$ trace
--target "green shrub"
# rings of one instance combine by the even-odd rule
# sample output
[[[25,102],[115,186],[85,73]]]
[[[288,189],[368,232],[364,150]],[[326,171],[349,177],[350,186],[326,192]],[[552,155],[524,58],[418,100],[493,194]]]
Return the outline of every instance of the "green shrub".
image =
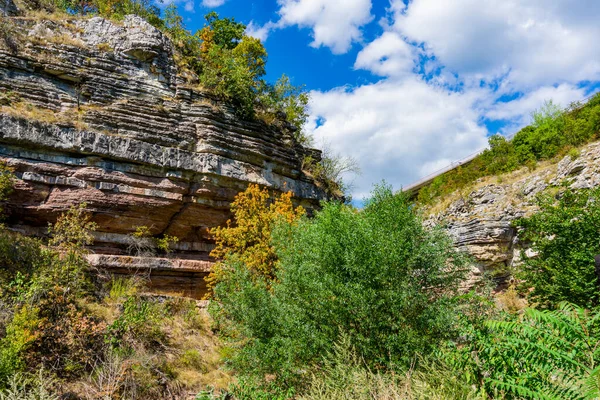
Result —
[[[165,310],[159,303],[148,301],[135,296],[131,296],[123,304],[123,310],[121,314],[112,324],[107,327],[107,332],[105,336],[105,340],[114,350],[118,350],[125,354],[129,354],[134,350],[133,346],[136,342],[148,346],[153,346],[164,341],[165,336],[160,327],[159,321],[165,316]]]
[[[450,239],[440,230],[426,230],[405,197],[393,195],[389,188],[378,188],[361,212],[341,204],[329,203],[311,220],[304,220],[295,226],[282,224],[276,232],[274,245],[280,259],[280,266],[276,281],[270,288],[264,280],[253,278],[247,268],[233,257],[227,260],[230,273],[215,289],[216,302],[211,303],[212,311],[222,332],[240,341],[239,351],[231,362],[244,373],[275,374],[279,380],[289,384],[300,378],[328,352],[341,334],[346,334],[359,355],[370,366],[384,368],[393,365],[409,366],[417,354],[429,354],[441,340],[452,336],[455,327],[453,314],[456,310],[458,285],[463,276],[465,261],[463,256],[452,249]]]
[[[538,201],[540,211],[532,216],[517,221],[516,225],[522,229],[521,239],[532,244],[532,249],[537,255],[533,257],[526,257],[518,277],[524,281],[521,286],[525,289],[531,288],[530,300],[545,308],[552,307],[563,301],[568,301],[583,307],[593,307],[599,305],[600,297],[600,278],[595,274],[594,257],[600,253],[600,189],[576,191],[569,190],[565,191],[558,200],[549,195],[540,197]]]
[[[0,389],[8,384],[10,377],[23,370],[26,366],[23,353],[30,347],[36,339],[40,323],[41,322],[38,315],[40,309],[25,305],[15,312],[11,322],[7,325],[5,335],[0,342]]]
[[[43,370],[39,370],[38,374],[34,375],[24,374],[19,373],[12,375],[8,381],[7,386],[4,390],[0,391],[0,400],[59,400],[61,397],[53,393],[53,389],[56,384],[55,380],[47,376]]]

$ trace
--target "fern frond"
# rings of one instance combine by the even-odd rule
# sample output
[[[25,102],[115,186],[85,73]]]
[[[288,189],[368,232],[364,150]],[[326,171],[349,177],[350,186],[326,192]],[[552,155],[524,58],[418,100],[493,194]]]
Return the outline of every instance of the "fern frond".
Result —
[[[502,381],[490,378],[485,379],[485,381],[495,388],[503,391],[511,393],[520,397],[537,400],[561,400],[561,399],[552,395],[537,391],[524,386],[509,382]]]

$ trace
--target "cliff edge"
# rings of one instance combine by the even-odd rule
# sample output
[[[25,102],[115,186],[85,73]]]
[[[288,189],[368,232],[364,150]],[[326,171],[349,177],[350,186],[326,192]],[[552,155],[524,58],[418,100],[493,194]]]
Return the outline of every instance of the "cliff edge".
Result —
[[[57,19],[46,17],[3,17],[0,39],[0,157],[12,167],[17,178],[15,189],[5,207],[7,225],[13,229],[31,235],[43,236],[51,222],[72,206],[85,203],[98,227],[90,260],[94,266],[118,273],[142,270],[149,271],[151,289],[159,293],[184,295],[199,298],[205,293],[203,279],[212,264],[208,255],[213,245],[208,229],[224,224],[230,216],[229,207],[235,195],[253,183],[279,191],[293,191],[295,202],[311,210],[327,195],[301,167],[306,156],[319,160],[320,152],[302,147],[293,139],[292,128],[282,120],[271,123],[239,120],[231,108],[184,80],[185,70],[176,63],[177,56],[168,37],[139,17],[127,16],[121,24],[98,17]],[[144,225],[153,236],[170,235],[179,238],[170,257],[132,255],[131,234]]]

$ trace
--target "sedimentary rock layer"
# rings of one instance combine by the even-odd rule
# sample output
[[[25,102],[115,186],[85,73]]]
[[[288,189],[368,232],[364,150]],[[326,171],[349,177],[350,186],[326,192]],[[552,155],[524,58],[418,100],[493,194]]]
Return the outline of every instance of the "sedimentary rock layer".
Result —
[[[535,199],[538,194],[546,190],[561,191],[565,186],[575,189],[600,187],[600,142],[595,142],[584,147],[577,158],[566,156],[557,164],[546,163],[532,172],[526,168],[504,176],[482,179],[464,194],[454,193],[446,206],[440,207],[433,211],[426,223],[430,225],[442,224],[454,239],[456,247],[469,253],[474,257],[473,278],[476,279],[484,273],[490,273],[501,286],[504,279],[509,276],[512,268],[520,263],[522,251],[528,252],[528,244],[519,240],[519,233],[512,223],[518,218],[530,215],[538,210]]]
[[[326,195],[301,168],[303,159],[308,155],[318,159],[319,152],[304,148],[294,141],[291,127],[282,120],[269,125],[261,122],[240,120],[230,108],[193,86],[193,79],[184,79],[185,71],[177,65],[171,42],[162,33],[138,17],[128,16],[120,25],[98,17],[57,21],[19,17],[9,17],[9,36],[0,39],[0,156],[14,169],[18,181],[5,209],[9,227],[29,234],[44,235],[49,222],[72,206],[84,202],[98,226],[92,260],[94,265],[124,273],[133,265],[144,265],[153,273],[153,285],[162,292],[179,292],[197,297],[201,294],[212,244],[208,229],[224,224],[229,217],[229,206],[235,195],[253,182],[279,191],[293,191],[295,201],[311,210]],[[170,235],[180,238],[170,259],[134,258],[130,235],[138,226],[147,226],[153,236]]]

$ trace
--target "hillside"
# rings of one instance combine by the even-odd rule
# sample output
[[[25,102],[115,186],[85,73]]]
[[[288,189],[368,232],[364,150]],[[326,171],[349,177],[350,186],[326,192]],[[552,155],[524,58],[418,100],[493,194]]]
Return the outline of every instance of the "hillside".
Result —
[[[444,227],[454,239],[457,248],[466,251],[474,257],[475,262],[473,270],[474,277],[490,274],[495,278],[498,284],[503,284],[512,274],[520,263],[522,251],[527,251],[529,244],[522,241],[514,222],[521,217],[530,216],[539,210],[536,198],[542,194],[557,195],[567,189],[588,189],[600,187],[600,142],[592,142],[561,158],[540,163],[534,170],[524,167],[515,171],[479,179],[475,182],[449,195],[444,196],[437,204],[423,207],[427,224],[432,226],[438,224]]]

